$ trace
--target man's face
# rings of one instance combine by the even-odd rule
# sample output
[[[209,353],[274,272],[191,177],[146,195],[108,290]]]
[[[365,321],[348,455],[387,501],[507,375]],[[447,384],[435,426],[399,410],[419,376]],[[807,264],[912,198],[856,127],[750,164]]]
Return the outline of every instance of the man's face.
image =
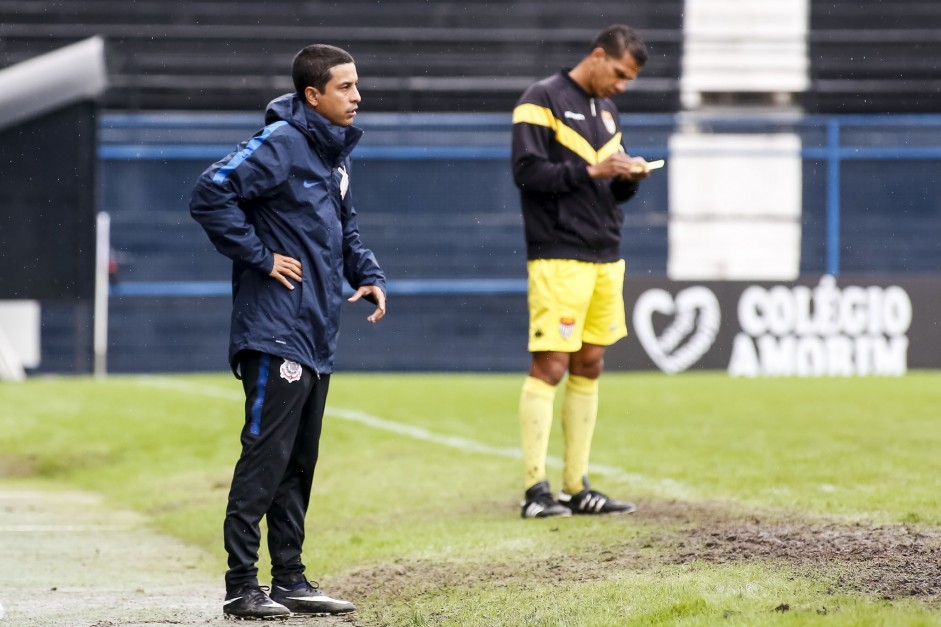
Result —
[[[591,84],[594,95],[598,97],[607,98],[625,92],[630,82],[634,80],[639,75],[641,68],[631,54],[627,52],[619,58],[609,56],[600,48],[596,48],[592,53],[593,60],[591,76]]]
[[[356,69],[352,62],[331,67],[331,77],[325,86],[323,94],[313,87],[307,87],[305,93],[308,103],[321,115],[332,123],[341,126],[350,126],[353,122],[361,98],[357,88],[358,80]]]

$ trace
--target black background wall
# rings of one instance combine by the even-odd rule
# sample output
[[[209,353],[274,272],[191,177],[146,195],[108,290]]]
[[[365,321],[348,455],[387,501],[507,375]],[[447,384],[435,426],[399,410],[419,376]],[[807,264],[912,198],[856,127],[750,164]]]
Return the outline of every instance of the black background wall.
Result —
[[[0,298],[58,300],[91,299],[94,287],[96,134],[97,130],[96,109],[92,102],[70,106],[0,132]]]

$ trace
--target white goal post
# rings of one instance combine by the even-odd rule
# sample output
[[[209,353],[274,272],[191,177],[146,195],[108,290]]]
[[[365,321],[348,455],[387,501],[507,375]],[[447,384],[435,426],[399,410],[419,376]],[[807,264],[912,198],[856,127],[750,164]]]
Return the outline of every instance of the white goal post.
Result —
[[[95,272],[93,344],[94,360],[94,375],[100,378],[107,377],[108,327],[109,283],[110,237],[110,215],[105,212],[98,212],[96,220],[96,249]]]

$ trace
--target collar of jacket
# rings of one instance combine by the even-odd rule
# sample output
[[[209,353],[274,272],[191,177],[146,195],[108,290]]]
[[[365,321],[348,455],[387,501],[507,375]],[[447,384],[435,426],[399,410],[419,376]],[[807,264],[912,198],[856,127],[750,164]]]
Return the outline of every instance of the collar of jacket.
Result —
[[[571,68],[564,68],[559,71],[559,74],[579,92],[584,96],[587,101],[593,98],[600,99],[594,96],[583,89],[581,85],[570,76]]]
[[[304,105],[298,98],[297,100],[306,117],[307,129],[314,137],[319,150],[323,150],[322,155],[325,159],[332,162],[334,166],[338,166],[347,158],[358,143],[364,132],[361,128],[354,126],[345,127],[333,124],[309,106]]]
[[[286,94],[270,102],[266,114],[266,125],[278,120],[286,121],[310,137],[317,151],[324,160],[333,167],[337,167],[347,158],[358,143],[364,132],[361,128],[354,126],[344,127],[333,124],[310,107],[304,104],[296,94]]]

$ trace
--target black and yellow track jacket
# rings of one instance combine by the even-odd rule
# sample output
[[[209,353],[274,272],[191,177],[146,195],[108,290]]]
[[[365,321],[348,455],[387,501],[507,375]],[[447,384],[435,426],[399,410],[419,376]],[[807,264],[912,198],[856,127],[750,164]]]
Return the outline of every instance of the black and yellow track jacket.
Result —
[[[592,179],[587,172],[588,165],[597,163],[622,149],[619,114],[611,99],[591,97],[563,70],[558,73],[534,84],[522,95],[513,112],[512,159],[514,181],[520,190],[528,259],[558,258],[600,263],[620,260],[620,231],[625,217],[618,205],[636,194],[638,183],[617,179]]]

